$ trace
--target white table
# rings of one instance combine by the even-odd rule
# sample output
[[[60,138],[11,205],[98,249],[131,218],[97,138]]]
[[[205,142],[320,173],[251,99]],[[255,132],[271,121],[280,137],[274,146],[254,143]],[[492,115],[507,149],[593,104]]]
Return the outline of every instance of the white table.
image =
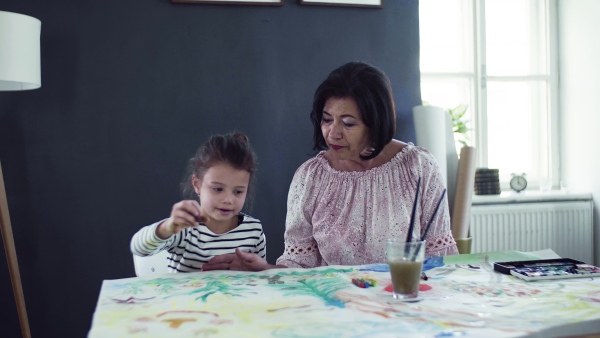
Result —
[[[444,257],[444,265],[428,270],[429,279],[421,283],[420,302],[410,303],[394,302],[389,291],[390,279],[389,272],[377,271],[388,265],[356,266],[334,266],[311,269],[280,269],[261,272],[243,272],[223,271],[182,274],[170,274],[148,277],[104,280],[88,337],[314,337],[318,336],[357,337],[426,337],[467,335],[471,337],[514,337],[543,332],[553,326],[574,323],[590,323],[582,326],[600,331],[600,280],[588,278],[555,281],[527,282],[492,271],[476,254]],[[513,251],[509,252],[488,253],[489,261],[535,259],[535,257]],[[377,286],[370,288],[360,288],[351,283],[351,278],[368,278],[378,280]]]

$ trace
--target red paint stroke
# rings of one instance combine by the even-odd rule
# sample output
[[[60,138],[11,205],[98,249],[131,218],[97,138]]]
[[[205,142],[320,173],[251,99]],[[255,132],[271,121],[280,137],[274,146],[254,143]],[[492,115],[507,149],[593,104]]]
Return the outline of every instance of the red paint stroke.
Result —
[[[229,325],[233,324],[233,322],[232,320],[224,319],[218,319],[216,320],[211,320],[209,323],[213,325]]]
[[[120,304],[124,303],[131,304],[139,303],[141,301],[149,300],[154,298],[156,297],[144,298],[136,298],[132,296],[124,300],[118,299],[111,299],[113,300]]]
[[[149,317],[142,317],[137,319],[136,320],[136,321],[143,322],[154,322],[155,320]]]
[[[391,318],[393,317],[389,314],[385,312],[377,311],[373,311],[375,312],[369,312],[377,315],[378,315],[385,318]]]
[[[267,309],[267,312],[273,312],[290,309],[295,309],[306,308],[310,306],[311,305],[304,305],[300,306],[290,306],[281,308],[271,309]]]
[[[387,306],[384,304],[373,305],[372,298],[366,296],[347,293],[345,292],[340,292],[336,294],[339,299],[347,303],[347,307],[352,307],[362,312],[374,314],[378,315],[385,318],[393,318],[400,312],[392,306]]]
[[[419,287],[419,291],[422,292],[431,290],[432,288],[430,285],[422,283],[420,283]],[[391,292],[393,292],[393,288],[392,284],[391,284],[384,288],[384,291]]]
[[[433,288],[430,285],[426,284],[420,284],[419,286],[419,290],[420,292],[427,291],[431,290]]]
[[[580,299],[588,302],[596,303],[600,303],[600,298],[589,297],[585,297]]]
[[[204,314],[213,315],[213,316],[218,318],[219,316],[218,314],[210,312],[205,311],[185,310],[176,310],[172,311],[169,311],[158,314],[156,317],[160,317],[164,315],[176,313],[181,313],[192,314],[196,313],[197,314]]]

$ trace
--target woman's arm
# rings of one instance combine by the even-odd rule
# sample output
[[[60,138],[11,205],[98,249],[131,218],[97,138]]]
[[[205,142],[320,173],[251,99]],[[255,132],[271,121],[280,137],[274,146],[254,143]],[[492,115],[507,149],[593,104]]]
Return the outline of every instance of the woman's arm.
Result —
[[[432,220],[432,222],[426,238],[426,257],[458,254],[458,250],[451,231],[451,224],[447,194],[444,198],[437,213],[435,212],[438,202],[442,196],[446,185],[441,174],[438,164],[430,153],[420,148],[420,174],[422,178],[422,198],[420,198],[421,217],[420,221],[421,227],[421,236],[423,235],[430,220]]]
[[[310,268],[322,265],[322,260],[317,243],[313,236],[313,231],[312,218],[314,211],[316,201],[319,197],[319,193],[321,169],[320,164],[317,158],[313,158],[298,168],[290,185],[287,202],[286,229],[284,236],[285,251],[277,260],[276,264],[296,268]]]

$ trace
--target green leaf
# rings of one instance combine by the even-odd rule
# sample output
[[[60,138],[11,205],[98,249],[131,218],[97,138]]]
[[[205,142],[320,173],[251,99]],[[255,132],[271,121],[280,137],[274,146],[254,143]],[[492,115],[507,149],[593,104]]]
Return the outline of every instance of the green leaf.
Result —
[[[468,108],[468,105],[464,104],[461,104],[453,108],[447,110],[451,117],[452,121],[452,125],[455,136],[456,142],[461,144],[466,147],[470,141],[468,133],[471,129],[468,125],[469,120],[464,118]]]
[[[468,130],[468,128],[464,125],[459,125],[455,131],[456,133],[460,133],[462,134],[467,132]]]

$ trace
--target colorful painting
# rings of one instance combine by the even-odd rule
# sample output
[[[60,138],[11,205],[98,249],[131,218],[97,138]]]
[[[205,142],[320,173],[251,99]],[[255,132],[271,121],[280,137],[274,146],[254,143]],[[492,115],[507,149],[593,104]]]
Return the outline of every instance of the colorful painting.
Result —
[[[593,278],[582,278],[571,280],[528,282],[489,270],[488,261],[460,262],[451,263],[452,259],[440,260],[426,263],[427,279],[421,282],[419,297],[417,302],[402,302],[391,299],[390,275],[385,264],[365,266],[334,266],[311,269],[280,269],[261,272],[242,272],[224,271],[161,275],[153,277],[107,280],[103,282],[89,337],[367,337],[435,337],[458,336],[512,337],[542,330],[552,326],[588,320],[600,319],[600,280]],[[369,286],[356,282],[369,281]]]

